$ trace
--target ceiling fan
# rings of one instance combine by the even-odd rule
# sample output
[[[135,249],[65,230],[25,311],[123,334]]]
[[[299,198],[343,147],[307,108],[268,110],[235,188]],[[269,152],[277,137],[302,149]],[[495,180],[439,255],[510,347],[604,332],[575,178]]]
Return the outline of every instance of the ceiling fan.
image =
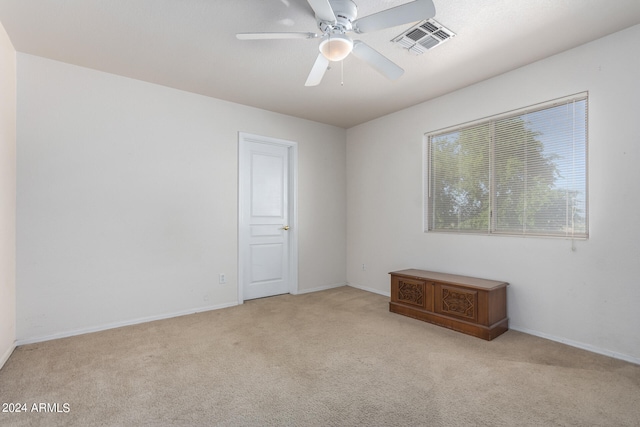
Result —
[[[351,53],[358,58],[366,62],[383,75],[392,80],[397,79],[404,73],[403,69],[371,47],[360,40],[353,40],[345,34],[351,31],[360,34],[431,18],[435,15],[435,7],[432,0],[417,0],[391,8],[357,19],[357,5],[351,0],[307,0],[314,12],[321,34],[310,32],[275,32],[239,33],[235,36],[241,40],[288,39],[309,39],[322,38],[319,47],[320,51],[304,86],[315,86],[320,83],[331,61],[341,61]]]

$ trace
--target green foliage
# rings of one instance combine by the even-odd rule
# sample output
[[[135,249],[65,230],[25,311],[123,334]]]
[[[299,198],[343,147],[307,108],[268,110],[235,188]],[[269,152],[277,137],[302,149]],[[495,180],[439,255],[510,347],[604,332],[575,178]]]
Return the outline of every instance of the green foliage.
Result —
[[[555,155],[545,153],[544,146],[539,138],[540,134],[530,130],[522,117],[518,116],[437,136],[431,138],[431,185],[434,199],[431,204],[431,223],[433,229],[478,232],[486,232],[491,228],[497,232],[518,233],[528,231],[544,234],[562,234],[567,226],[568,210],[574,209],[577,193],[559,189],[554,186],[560,176]],[[583,219],[578,212],[571,211],[571,218]],[[493,214],[496,218],[492,227],[491,223]],[[492,182],[491,168],[495,169]],[[494,208],[492,213],[492,197]]]
[[[490,127],[487,125],[437,137],[432,142],[432,165],[435,169],[434,193],[438,199],[434,205],[435,229],[460,229],[469,231],[487,229],[490,209],[490,178],[489,161]]]

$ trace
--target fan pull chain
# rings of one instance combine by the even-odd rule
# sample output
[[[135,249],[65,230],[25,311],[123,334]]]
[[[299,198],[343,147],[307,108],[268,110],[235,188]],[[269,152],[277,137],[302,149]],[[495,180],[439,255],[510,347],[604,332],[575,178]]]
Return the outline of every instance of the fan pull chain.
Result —
[[[341,86],[344,86],[344,60],[343,60],[339,62],[341,62]]]

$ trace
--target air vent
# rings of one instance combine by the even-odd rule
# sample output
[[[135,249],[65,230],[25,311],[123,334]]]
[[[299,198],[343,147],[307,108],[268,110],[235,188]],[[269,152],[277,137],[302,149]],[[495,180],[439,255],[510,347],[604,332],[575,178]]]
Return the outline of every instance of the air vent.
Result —
[[[419,41],[418,43],[426,49],[430,49],[434,47],[440,43],[440,41],[432,36],[428,36]]]
[[[437,31],[438,31],[439,27],[428,21],[427,21],[423,24],[419,24],[420,28],[422,28],[428,32],[433,33]]]
[[[436,32],[433,34],[440,39],[443,40],[444,40],[448,39],[450,36],[448,33],[442,30],[440,30]]]
[[[397,43],[402,47],[416,54],[421,54],[440,45],[454,37],[456,34],[433,19],[420,22],[407,30],[392,40],[392,42]]]
[[[423,31],[419,29],[415,29],[406,34],[406,38],[407,37],[416,42],[427,34]]]

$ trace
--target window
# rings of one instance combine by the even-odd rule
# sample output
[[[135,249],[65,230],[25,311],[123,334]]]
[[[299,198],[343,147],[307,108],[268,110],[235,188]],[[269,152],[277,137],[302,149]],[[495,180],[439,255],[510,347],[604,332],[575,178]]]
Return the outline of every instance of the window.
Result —
[[[427,170],[425,174],[425,231],[516,235],[555,236],[588,238],[587,157],[587,93],[578,95],[463,125],[426,134],[425,150]]]

